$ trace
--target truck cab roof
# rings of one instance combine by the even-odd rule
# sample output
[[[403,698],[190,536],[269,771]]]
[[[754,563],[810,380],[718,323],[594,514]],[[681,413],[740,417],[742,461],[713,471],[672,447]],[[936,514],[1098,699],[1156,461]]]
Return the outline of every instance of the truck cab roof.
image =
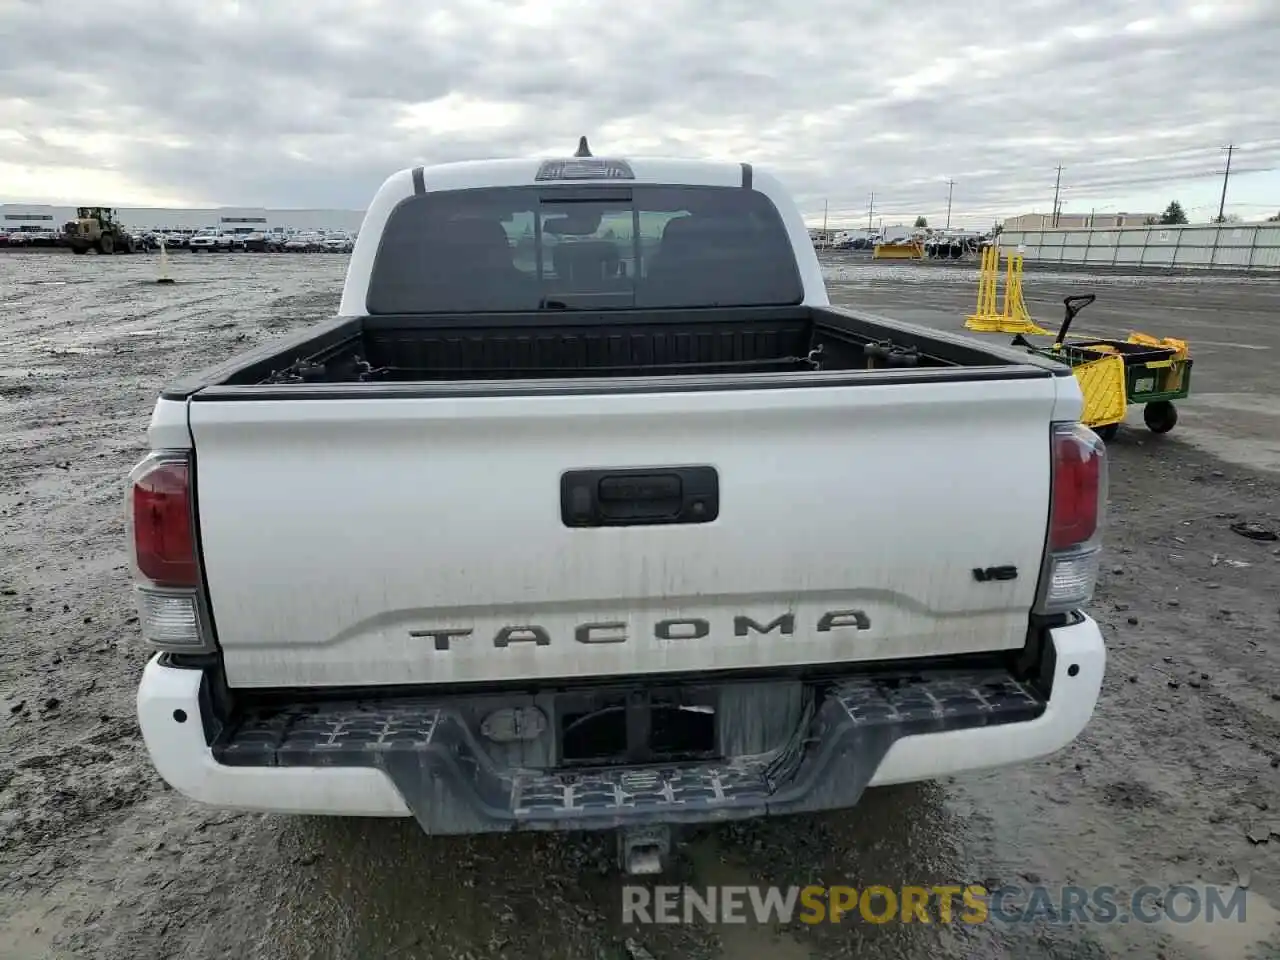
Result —
[[[424,190],[430,191],[492,186],[514,186],[537,183],[598,182],[732,186],[751,184],[754,172],[751,164],[743,162],[646,156],[602,156],[585,158],[557,157],[460,161],[405,169],[389,178],[389,182],[408,176],[411,180],[420,171]],[[611,163],[629,169],[631,176],[593,176],[586,174],[539,178],[539,172],[555,165],[567,165],[563,169],[589,170],[593,166],[603,169]]]
[[[540,192],[551,191],[563,197],[573,189],[623,191],[632,186],[648,191],[659,189],[707,188],[707,192],[739,189],[754,192],[756,204],[766,200],[780,219],[784,242],[796,256],[806,305],[828,304],[825,286],[803,219],[780,180],[748,163],[720,160],[633,156],[569,156],[556,157],[462,161],[402,169],[386,179],[370,203],[353,249],[338,315],[358,316],[366,313],[371,280],[383,236],[393,215],[404,203],[429,194],[521,188]]]

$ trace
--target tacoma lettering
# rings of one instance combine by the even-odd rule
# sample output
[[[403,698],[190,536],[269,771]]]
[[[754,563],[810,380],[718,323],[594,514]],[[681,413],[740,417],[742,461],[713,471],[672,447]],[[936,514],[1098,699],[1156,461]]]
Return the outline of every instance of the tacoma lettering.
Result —
[[[494,637],[494,647],[506,647],[513,643],[520,642],[532,642],[540,646],[551,644],[551,638],[547,631],[540,626],[534,625],[504,626]]]
[[[712,620],[696,618],[667,618],[654,623],[650,632],[655,639],[674,642],[699,640],[712,635]],[[573,641],[583,644],[618,644],[630,641],[629,624],[623,621],[600,621],[577,624],[573,632]],[[764,636],[775,634],[782,637],[795,635],[796,615],[788,611],[763,624],[748,615],[735,615],[732,620],[733,636],[744,637],[753,634]],[[552,634],[547,628],[536,624],[501,626],[494,635],[492,645],[500,649],[519,643],[531,643],[537,646],[552,645]],[[816,632],[830,632],[840,630],[866,631],[872,626],[865,611],[854,609],[826,611],[815,623]],[[455,640],[470,637],[474,631],[470,628],[434,628],[408,632],[412,638],[432,638],[435,650],[448,651]]]
[[[660,621],[654,626],[654,634],[658,639],[667,640],[677,640],[700,639],[709,635],[711,627],[707,620],[695,618],[689,619],[674,618]]]
[[[579,625],[575,630],[575,640],[580,643],[594,644],[599,643],[621,643],[626,642],[628,638],[626,632],[627,624],[623,622],[593,622]]]
[[[449,650],[451,646],[451,640],[456,637],[458,638],[470,636],[473,631],[468,629],[441,629],[410,631],[410,637],[415,638],[433,638],[435,650]]]
[[[864,612],[860,610],[838,610],[827,612],[819,621],[816,629],[820,632],[828,632],[836,628],[853,627],[859,630],[865,630],[870,628],[870,623]]]
[[[749,631],[753,630],[758,633],[763,634],[771,633],[776,627],[784,635],[790,635],[794,634],[795,616],[789,612],[778,617],[767,625],[762,626],[749,617],[741,615],[734,618],[734,636],[747,636]]]

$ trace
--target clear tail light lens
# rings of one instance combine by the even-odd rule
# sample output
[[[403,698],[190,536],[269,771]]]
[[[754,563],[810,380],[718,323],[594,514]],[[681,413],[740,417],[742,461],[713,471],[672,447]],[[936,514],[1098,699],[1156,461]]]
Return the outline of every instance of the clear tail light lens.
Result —
[[[175,650],[188,651],[200,650],[205,647],[198,597],[190,592],[165,591],[140,585],[134,588],[141,631],[145,640],[158,647]]]

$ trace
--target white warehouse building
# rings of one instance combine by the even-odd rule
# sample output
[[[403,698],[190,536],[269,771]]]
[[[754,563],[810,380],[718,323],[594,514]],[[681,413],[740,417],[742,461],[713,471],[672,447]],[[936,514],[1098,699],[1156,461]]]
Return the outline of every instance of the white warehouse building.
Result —
[[[267,232],[293,233],[318,231],[322,232],[355,233],[364,218],[364,211],[308,209],[272,209],[257,207],[223,207],[208,209],[172,209],[137,207],[119,207],[117,211],[120,222],[128,228],[140,230],[199,230],[209,228],[231,232],[244,232],[245,228]],[[76,207],[35,204],[0,203],[0,233],[27,230],[61,230],[63,224],[76,217]]]

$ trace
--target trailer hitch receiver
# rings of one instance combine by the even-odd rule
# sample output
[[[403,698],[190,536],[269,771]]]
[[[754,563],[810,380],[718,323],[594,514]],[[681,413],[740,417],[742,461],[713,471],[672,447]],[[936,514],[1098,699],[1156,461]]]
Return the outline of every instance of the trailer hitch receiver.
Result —
[[[671,827],[663,825],[621,828],[618,832],[618,852],[619,866],[628,875],[654,875],[662,873],[669,860],[671,845]]]

